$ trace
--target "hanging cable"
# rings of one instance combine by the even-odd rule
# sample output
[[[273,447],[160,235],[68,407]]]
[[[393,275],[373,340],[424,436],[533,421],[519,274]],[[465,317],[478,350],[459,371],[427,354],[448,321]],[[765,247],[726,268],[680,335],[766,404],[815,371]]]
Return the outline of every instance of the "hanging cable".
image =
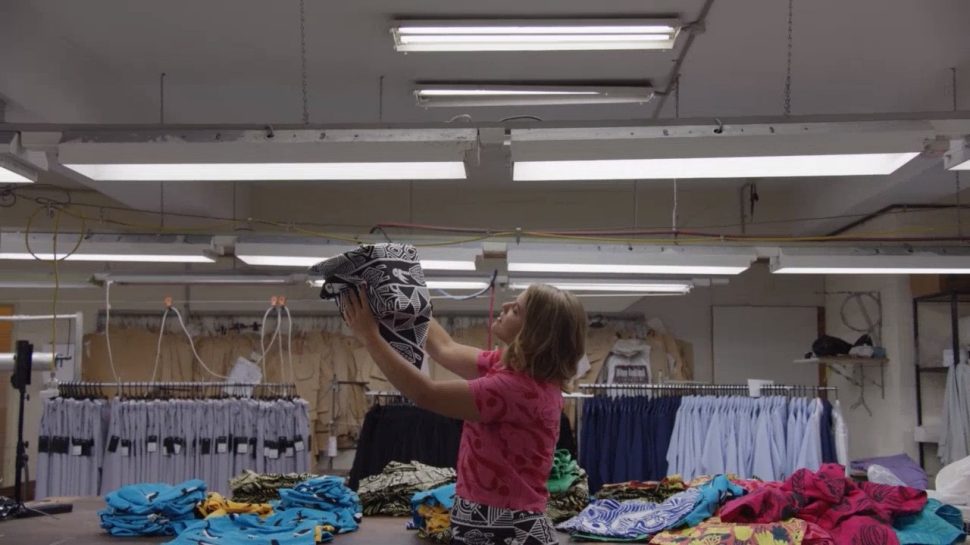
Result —
[[[261,325],[260,332],[260,343],[261,353],[258,359],[253,364],[261,364],[264,381],[266,377],[266,365],[265,363],[267,352],[273,345],[273,344],[277,339],[280,332],[280,323],[278,319],[276,328],[270,340],[269,346],[265,345],[265,328],[268,317],[275,307],[275,305],[271,305],[264,314]]]
[[[160,355],[167,317],[170,311],[171,307],[167,305],[165,310],[162,316],[157,344],[155,361],[151,378],[151,382],[155,382],[157,370],[158,370],[160,361]]]
[[[281,336],[278,343],[279,363],[279,377],[278,382],[283,383],[285,382],[285,366],[283,340]],[[276,309],[277,323],[281,325],[282,319],[282,309],[278,306]]]
[[[105,310],[106,314],[105,319],[105,337],[109,363],[112,373],[116,383],[121,383],[120,377],[116,369],[114,364],[110,336],[110,313],[111,309],[110,296],[110,291],[112,280],[105,281]]]
[[[177,316],[181,328],[185,334],[189,342],[191,350],[196,361],[200,364],[202,368],[212,376],[224,379],[229,378],[213,371],[207,366],[198,353],[194,344],[194,341],[185,324],[181,314],[176,307],[172,306],[172,310]]]
[[[488,313],[487,336],[487,343],[486,350],[493,350],[493,336],[492,329],[494,317],[494,308],[496,296],[496,288],[494,281],[494,275],[493,277],[493,281],[490,286],[489,309]]]
[[[297,380],[292,358],[292,346],[293,324],[291,313],[286,305],[282,305],[287,317],[287,350],[288,364],[290,369],[291,383],[296,384]]]
[[[494,287],[497,277],[498,271],[494,270],[488,285],[484,288],[472,294],[460,296],[453,295],[442,289],[435,289],[434,291],[445,298],[458,301],[471,300],[482,296]]]

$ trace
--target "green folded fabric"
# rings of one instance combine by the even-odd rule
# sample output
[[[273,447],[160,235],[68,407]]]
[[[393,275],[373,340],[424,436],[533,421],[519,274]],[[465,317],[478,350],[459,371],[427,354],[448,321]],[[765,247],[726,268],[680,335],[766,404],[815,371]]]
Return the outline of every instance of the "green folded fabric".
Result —
[[[553,464],[547,484],[548,491],[550,495],[557,494],[567,491],[580,476],[580,467],[567,450],[557,450],[554,455]]]

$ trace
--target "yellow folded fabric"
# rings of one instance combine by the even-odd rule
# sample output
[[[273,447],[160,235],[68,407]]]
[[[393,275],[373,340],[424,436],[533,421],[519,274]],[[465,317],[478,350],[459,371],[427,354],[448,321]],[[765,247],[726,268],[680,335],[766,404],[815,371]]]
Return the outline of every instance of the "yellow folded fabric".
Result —
[[[263,518],[267,517],[273,513],[273,509],[269,504],[261,503],[261,504],[237,502],[229,500],[218,493],[210,493],[197,507],[198,512],[205,518],[224,516],[231,514],[256,514]]]

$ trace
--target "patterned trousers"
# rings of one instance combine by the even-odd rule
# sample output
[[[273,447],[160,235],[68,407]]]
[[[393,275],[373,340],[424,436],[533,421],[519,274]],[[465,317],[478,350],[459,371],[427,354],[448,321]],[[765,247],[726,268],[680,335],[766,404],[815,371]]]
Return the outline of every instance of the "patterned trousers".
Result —
[[[451,516],[452,544],[477,545],[554,545],[558,543],[555,529],[545,514],[491,507],[456,497]]]

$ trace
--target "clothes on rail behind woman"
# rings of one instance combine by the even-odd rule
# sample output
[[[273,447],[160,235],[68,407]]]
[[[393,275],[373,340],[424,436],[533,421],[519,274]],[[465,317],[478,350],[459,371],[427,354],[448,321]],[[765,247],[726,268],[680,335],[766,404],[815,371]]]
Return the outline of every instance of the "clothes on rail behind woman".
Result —
[[[644,396],[611,398],[604,395],[585,400],[583,407],[579,461],[589,474],[590,492],[596,492],[605,483],[632,481],[660,480],[668,475],[667,451],[681,399],[677,396],[651,398]]]
[[[801,468],[817,470],[823,463],[822,435],[832,435],[831,424],[825,430],[824,407],[821,399],[775,397],[753,398],[738,396],[715,397],[711,396],[690,396],[684,398],[679,408],[667,455],[670,474],[681,474],[687,480],[706,474],[733,473],[745,479],[755,477],[765,480],[782,480]]]
[[[100,492],[100,473],[105,453],[105,436],[108,424],[107,420],[108,402],[102,399],[77,399],[55,398],[45,401],[41,418],[38,442],[38,455],[36,469],[36,495],[38,499],[52,496],[61,497],[97,496]]]
[[[357,491],[361,480],[367,477],[380,474],[390,462],[410,463],[417,462],[440,468],[455,468],[462,430],[462,421],[441,416],[410,404],[400,403],[396,404],[376,404],[366,413],[347,486]],[[565,414],[560,419],[560,435],[557,447],[575,452],[575,441]]]

